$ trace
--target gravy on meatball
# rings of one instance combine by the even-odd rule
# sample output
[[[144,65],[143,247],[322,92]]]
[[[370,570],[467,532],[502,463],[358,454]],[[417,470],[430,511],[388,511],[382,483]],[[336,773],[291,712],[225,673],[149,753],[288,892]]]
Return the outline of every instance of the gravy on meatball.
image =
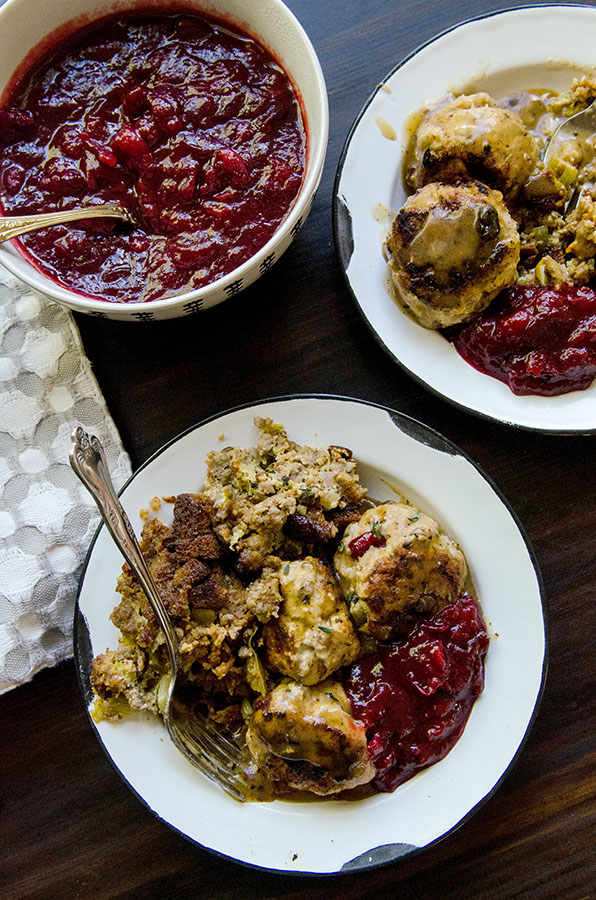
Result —
[[[532,173],[538,158],[538,144],[516,111],[501,107],[487,94],[482,92],[470,95],[462,95],[431,111],[422,122],[416,132],[414,177],[412,186],[418,188],[435,181],[479,180],[511,197],[516,194]]]
[[[517,226],[504,204],[502,194],[479,182],[450,184],[433,182],[424,186],[408,198],[396,217],[385,245],[385,252],[392,279],[400,299],[422,325],[429,328],[442,328],[466,321],[485,308],[498,293],[516,282],[520,251],[520,242]]]

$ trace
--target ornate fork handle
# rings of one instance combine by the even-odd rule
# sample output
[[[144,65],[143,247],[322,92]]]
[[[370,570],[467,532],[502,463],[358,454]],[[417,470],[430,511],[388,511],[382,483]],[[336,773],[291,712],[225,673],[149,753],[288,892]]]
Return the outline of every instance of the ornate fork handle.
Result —
[[[17,237],[28,232],[53,225],[65,223],[78,220],[103,217],[124,219],[130,223],[135,224],[133,215],[115,202],[91,207],[66,210],[50,213],[44,213],[32,215],[0,216],[0,243]]]
[[[118,498],[112,481],[102,445],[98,438],[85,432],[80,426],[73,431],[70,458],[71,467],[95,499],[103,520],[119,549],[138,580],[148,600],[165,635],[172,673],[174,676],[179,665],[178,644],[177,637],[155,583],[141,551],[131,523]]]
[[[131,524],[119,501],[111,479],[103,448],[98,438],[77,427],[73,433],[70,460],[72,468],[96,501],[104,523],[147,596],[165,636],[171,671],[162,713],[167,732],[173,743],[186,758],[207,777],[236,800],[243,802],[248,798],[254,776],[245,746],[229,740],[218,732],[215,725],[201,714],[187,692],[188,684],[180,665],[177,636],[137,541]]]

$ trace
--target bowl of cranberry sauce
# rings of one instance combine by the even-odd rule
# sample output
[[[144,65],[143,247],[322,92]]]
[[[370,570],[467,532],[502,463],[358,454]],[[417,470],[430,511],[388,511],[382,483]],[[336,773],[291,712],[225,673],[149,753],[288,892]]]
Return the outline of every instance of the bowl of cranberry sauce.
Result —
[[[228,0],[204,8],[200,1],[175,7],[125,5],[111,12],[86,0],[77,0],[74,19],[66,18],[73,5],[60,2],[53,6],[49,32],[34,26],[34,0],[9,0],[0,11],[0,201],[4,215],[24,215],[117,201],[134,215],[135,227],[112,219],[96,219],[45,228],[0,247],[0,261],[22,280],[75,310],[118,319],[145,320],[192,314],[234,296],[269,270],[295,237],[307,216],[321,176],[327,143],[328,111],[325,84],[315,52],[298,22],[279,0],[258,4],[258,9]],[[17,31],[19,12],[31,20],[30,46],[21,46],[20,55],[10,48],[11,35]]]

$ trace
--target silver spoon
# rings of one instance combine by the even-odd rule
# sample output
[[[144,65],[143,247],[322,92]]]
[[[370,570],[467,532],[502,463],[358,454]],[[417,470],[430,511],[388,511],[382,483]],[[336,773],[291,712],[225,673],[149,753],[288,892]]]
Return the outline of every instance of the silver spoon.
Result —
[[[596,100],[585,109],[573,115],[559,125],[551,137],[544,153],[544,163],[547,168],[550,162],[555,158],[562,145],[569,140],[577,140],[580,144],[596,133]],[[580,186],[575,185],[564,207],[564,214],[571,212],[578,204],[583,192],[589,185],[585,183]]]
[[[31,215],[0,216],[0,243],[17,237],[23,234],[53,225],[66,223],[77,220],[105,217],[117,218],[136,225],[136,221],[131,213],[116,202],[89,207],[66,210],[50,213],[43,213]]]
[[[177,636],[153,578],[141,551],[131,524],[118,498],[111,479],[103,447],[99,439],[79,427],[73,432],[70,459],[71,467],[95,499],[105,525],[146,595],[164,635],[170,664],[170,677],[163,713],[163,718],[170,738],[181,753],[199,770],[236,800],[246,801],[254,781],[254,766],[250,762],[247,749],[221,735],[209,720],[196,709],[197,687],[189,683],[181,668]]]
[[[596,99],[592,104],[585,109],[571,116],[559,125],[551,137],[546,149],[544,157],[546,167],[561,145],[561,144],[571,139],[582,141],[596,133]]]

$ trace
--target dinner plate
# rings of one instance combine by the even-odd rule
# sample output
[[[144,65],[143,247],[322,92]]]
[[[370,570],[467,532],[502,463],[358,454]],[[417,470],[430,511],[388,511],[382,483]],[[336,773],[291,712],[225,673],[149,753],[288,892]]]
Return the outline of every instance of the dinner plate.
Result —
[[[436,37],[406,58],[377,86],[359,114],[349,134],[340,159],[334,193],[334,227],[337,250],[347,283],[365,319],[384,348],[402,367],[437,394],[474,413],[511,425],[558,434],[596,431],[596,382],[587,390],[554,397],[515,396],[506,385],[468,365],[439,333],[421,327],[405,314],[393,299],[381,248],[393,218],[406,199],[401,170],[409,116],[429,101],[438,100],[450,92],[485,90],[496,98],[527,88],[568,89],[574,77],[595,74],[594,34],[596,30],[596,8],[586,6],[559,4],[518,8],[489,14],[466,22]]]
[[[151,498],[201,490],[207,452],[227,445],[254,446],[257,438],[254,416],[269,417],[285,426],[291,440],[316,446],[343,445],[353,449],[363,483],[377,500],[407,498],[431,514],[464,550],[485,616],[491,641],[486,660],[486,687],[474,706],[462,738],[442,761],[416,775],[391,794],[380,794],[358,801],[342,801],[238,803],[206,779],[173,747],[159,719],[137,713],[121,721],[92,724],[111,761],[134,792],[160,819],[197,844],[238,861],[271,870],[298,873],[335,873],[377,866],[424,849],[453,830],[494,791],[518,753],[537,709],[546,671],[546,642],[540,577],[532,551],[506,501],[472,461],[445,439],[420,423],[389,409],[349,398],[302,396],[269,400],[212,417],[172,440],[131,477],[120,496],[137,530],[143,522],[135,512],[147,507]],[[123,562],[103,525],[93,541],[81,580],[75,620],[75,655],[86,704],[91,706],[90,665],[93,656],[117,645],[118,634],[108,617],[118,600],[114,587]]]

